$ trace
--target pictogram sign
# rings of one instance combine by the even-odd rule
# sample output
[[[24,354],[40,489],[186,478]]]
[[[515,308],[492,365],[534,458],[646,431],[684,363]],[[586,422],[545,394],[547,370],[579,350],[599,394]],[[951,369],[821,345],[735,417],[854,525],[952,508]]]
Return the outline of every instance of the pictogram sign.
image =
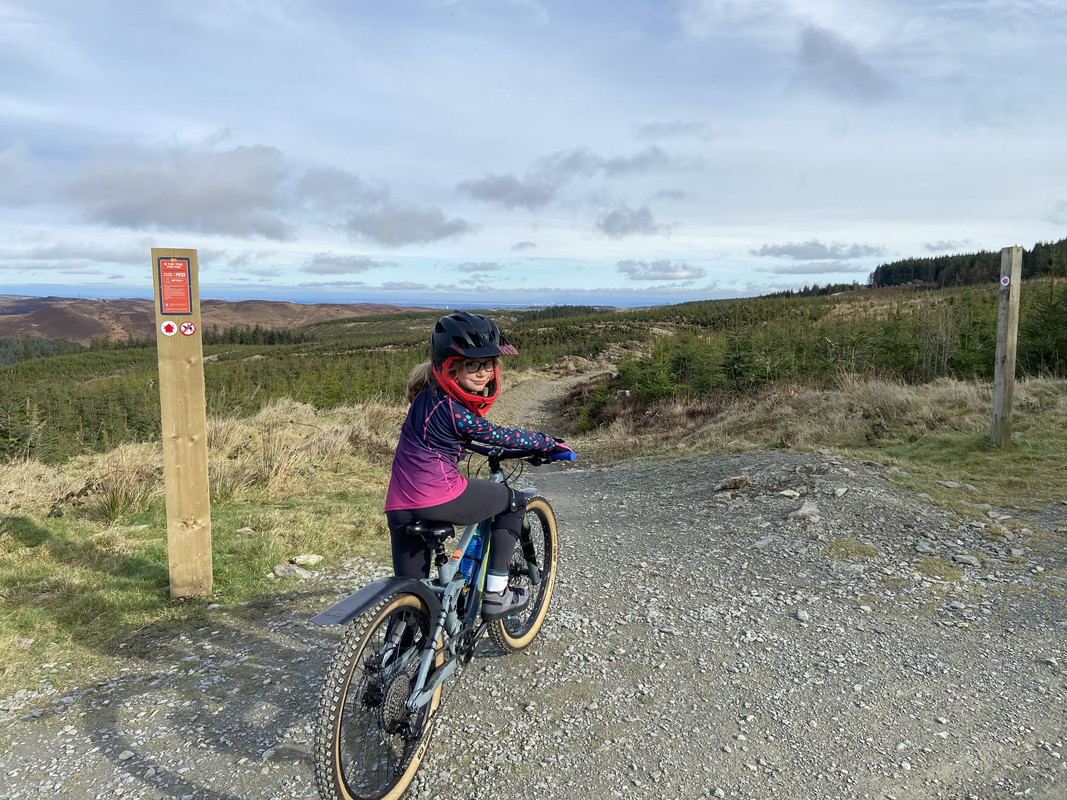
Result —
[[[196,331],[196,327],[194,323],[186,321],[182,323],[180,327],[180,331],[183,336],[189,336],[193,335]]]
[[[166,336],[174,336],[178,331],[178,325],[173,321],[168,320],[163,322],[160,328],[161,332]]]
[[[1006,275],[1001,277],[1001,286],[1005,287],[1009,286],[1010,282],[1010,276]]]

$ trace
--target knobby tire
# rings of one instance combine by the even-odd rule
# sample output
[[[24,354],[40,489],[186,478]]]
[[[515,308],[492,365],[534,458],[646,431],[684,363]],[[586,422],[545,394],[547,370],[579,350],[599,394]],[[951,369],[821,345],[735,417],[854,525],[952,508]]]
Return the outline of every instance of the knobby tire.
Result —
[[[323,686],[316,722],[314,761],[316,781],[322,800],[397,800],[410,785],[426,752],[441,694],[440,686],[427,705],[412,714],[404,707],[417,671],[420,651],[433,646],[429,639],[433,625],[426,604],[414,594],[398,594],[387,598],[351,623],[339,643]],[[439,664],[443,656],[438,652],[435,663]]]

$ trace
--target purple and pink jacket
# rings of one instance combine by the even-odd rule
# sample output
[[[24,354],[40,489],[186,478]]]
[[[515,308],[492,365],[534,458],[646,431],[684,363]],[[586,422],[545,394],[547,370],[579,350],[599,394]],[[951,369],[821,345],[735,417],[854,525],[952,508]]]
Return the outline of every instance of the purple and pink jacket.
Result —
[[[549,435],[493,425],[444,393],[436,384],[431,383],[418,394],[410,408],[402,428],[392,467],[391,477],[386,497],[385,511],[420,509],[445,503],[460,495],[466,487],[468,479],[459,472],[459,463],[463,455],[463,444],[472,441],[515,449],[549,452],[557,441]]]

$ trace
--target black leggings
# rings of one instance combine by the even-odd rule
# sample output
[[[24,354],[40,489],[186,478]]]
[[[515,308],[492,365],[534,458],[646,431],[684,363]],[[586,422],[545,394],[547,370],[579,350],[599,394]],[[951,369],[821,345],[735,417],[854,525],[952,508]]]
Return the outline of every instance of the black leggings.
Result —
[[[433,521],[464,525],[474,524],[492,516],[489,570],[494,573],[506,575],[518,538],[525,509],[524,495],[515,491],[516,510],[511,510],[511,491],[503,484],[481,479],[469,479],[465,491],[451,501],[426,508],[385,512],[391,537],[393,567],[395,574],[406,577],[422,578],[429,577],[431,554],[424,537],[407,533],[406,527],[413,521]]]

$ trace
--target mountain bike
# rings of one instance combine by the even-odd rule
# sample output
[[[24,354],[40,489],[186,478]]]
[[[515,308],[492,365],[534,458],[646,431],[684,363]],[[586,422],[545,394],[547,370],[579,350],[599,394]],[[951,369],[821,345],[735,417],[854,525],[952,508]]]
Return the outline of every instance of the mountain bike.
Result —
[[[441,701],[443,683],[462,665],[469,663],[485,633],[504,653],[522,650],[534,640],[545,619],[555,584],[559,551],[555,516],[547,500],[537,495],[535,489],[522,489],[527,502],[519,540],[508,570],[511,587],[527,587],[531,600],[522,613],[487,623],[479,615],[489,561],[490,519],[465,527],[452,554],[447,553],[444,542],[456,533],[452,524],[421,521],[408,526],[408,531],[424,537],[434,554],[435,576],[423,580],[394,576],[378,579],[310,620],[318,625],[348,625],[328,669],[320,697],[315,727],[314,760],[316,781],[322,800],[394,800],[407,791],[425,755]],[[573,451],[555,456],[468,444],[465,448],[486,457],[490,480],[507,484],[521,476],[524,462],[537,466],[558,459],[574,460]],[[502,466],[504,461],[514,461],[509,475]]]

